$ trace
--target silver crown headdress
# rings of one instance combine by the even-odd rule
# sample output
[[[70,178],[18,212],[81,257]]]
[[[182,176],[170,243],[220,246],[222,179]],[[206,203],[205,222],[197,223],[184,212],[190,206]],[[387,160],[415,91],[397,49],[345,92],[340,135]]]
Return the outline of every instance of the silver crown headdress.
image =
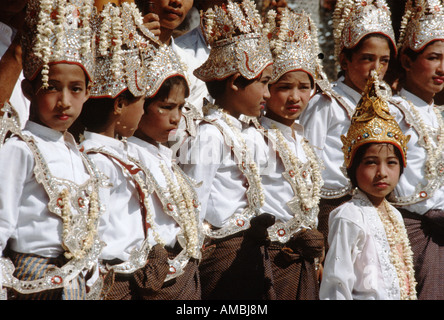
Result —
[[[322,64],[318,56],[321,52],[318,42],[317,28],[310,16],[303,11],[299,13],[292,12],[290,9],[286,8],[281,15],[278,24],[276,22],[276,11],[272,10],[267,13],[267,22],[263,30],[269,33],[271,51],[274,59],[271,83],[276,82],[281,76],[290,71],[302,70],[308,73],[315,81],[320,78],[326,76],[323,72]]]
[[[118,6],[113,3],[106,3],[98,16],[96,16],[94,28],[96,31],[96,63],[94,80],[91,90],[91,97],[107,97],[114,98],[124,91],[129,90],[134,96],[138,97],[145,94],[148,81],[147,72],[145,65],[152,61],[160,42],[154,34],[143,25],[143,19],[139,10],[135,4],[125,2]]]
[[[444,40],[444,9],[442,1],[438,0],[420,0],[416,1],[412,0],[408,0],[406,4],[404,14],[401,23],[398,45],[399,50],[408,47],[415,51],[420,51],[426,45],[432,41],[437,40]]]
[[[228,0],[227,5],[217,6],[209,9],[204,13],[202,13],[202,27],[205,38],[211,49],[209,56],[206,62],[194,71],[195,76],[204,81],[222,80],[235,73],[240,72],[242,76],[248,79],[254,79],[262,72],[264,68],[273,62],[269,46],[268,40],[263,33],[261,19],[254,2],[250,0],[244,0],[240,3],[238,3]]]
[[[94,64],[94,39],[90,22],[94,7],[92,0],[29,0],[25,20],[25,30],[22,37],[23,59],[23,69],[26,79],[33,80],[41,71],[43,86],[47,86],[49,69],[49,65],[53,63],[62,62],[76,64],[82,67],[85,71],[88,77],[92,79]]]
[[[171,77],[178,76],[182,76],[186,81],[189,86],[188,78],[186,74],[186,70],[180,59],[170,46],[163,44],[156,50],[156,53],[153,57],[152,61],[146,64],[147,74],[146,97],[154,96],[162,85],[165,80]]]
[[[366,35],[375,33],[387,36],[393,44],[393,48],[396,49],[396,43],[391,18],[391,13],[387,5],[385,0],[338,0],[333,15],[333,24],[335,44],[335,56],[337,60],[341,52],[344,48],[353,48]]]

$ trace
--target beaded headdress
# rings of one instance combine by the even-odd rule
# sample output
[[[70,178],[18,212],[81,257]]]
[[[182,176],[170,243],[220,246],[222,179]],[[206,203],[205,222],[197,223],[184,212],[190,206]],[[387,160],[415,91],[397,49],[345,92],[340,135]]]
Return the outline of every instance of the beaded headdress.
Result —
[[[156,36],[143,25],[143,19],[140,12],[134,3],[123,2],[119,7],[112,3],[106,3],[98,16],[94,20],[94,28],[96,31],[96,64],[94,76],[94,81],[91,88],[91,98],[106,97],[114,98],[127,89],[136,97],[144,95],[149,81],[145,65],[148,65],[153,58],[160,43]]]
[[[364,36],[375,33],[387,36],[391,41],[396,51],[396,42],[392,25],[391,17],[391,13],[387,5],[385,0],[338,0],[333,14],[333,25],[335,44],[335,56],[337,60],[341,52],[344,48],[350,49],[357,45]]]
[[[398,50],[408,47],[415,51],[420,51],[426,45],[432,41],[437,40],[444,40],[444,9],[442,1],[438,0],[408,0],[405,7],[405,11],[401,22],[400,33],[398,44]]]
[[[307,72],[315,80],[323,73],[322,68],[322,64],[318,56],[321,52],[318,42],[317,28],[310,16],[304,12],[298,13],[292,12],[290,9],[286,8],[281,15],[278,25],[276,22],[276,11],[272,10],[267,13],[267,22],[264,28],[264,32],[268,32],[270,40],[270,46],[274,60],[273,65],[273,74],[270,82],[274,84],[281,76],[290,71],[301,70]]]
[[[245,78],[250,80],[255,78],[269,65],[273,62],[269,46],[268,39],[264,36],[262,27],[261,18],[257,10],[254,2],[250,0],[244,0],[240,3],[238,3],[228,0],[227,4],[208,9],[205,13],[201,12],[202,18],[202,28],[205,39],[211,48],[209,56],[205,63],[194,71],[195,76],[204,81],[222,80],[238,72]]]
[[[410,136],[405,136],[394,118],[390,113],[388,105],[382,93],[379,91],[380,85],[377,71],[373,69],[362,97],[357,106],[351,122],[351,124],[346,136],[342,134],[341,138],[343,145],[342,149],[344,153],[345,164],[346,168],[350,167],[357,149],[361,146],[368,143],[388,143],[397,147],[402,155],[404,168],[406,165],[406,158],[407,146]]]
[[[151,97],[155,95],[158,91],[166,79],[171,78],[169,77],[179,76],[184,78],[189,86],[189,80],[186,73],[186,66],[184,66],[181,60],[173,50],[171,47],[163,43],[156,51],[156,53],[153,57],[152,61],[146,63],[147,75],[146,97]]]
[[[30,0],[27,5],[27,9],[25,21],[25,28],[22,39],[23,59],[23,69],[24,75],[27,79],[33,80],[41,71],[43,86],[47,87],[49,68],[50,64],[62,62],[76,64],[82,67],[85,71],[88,77],[92,79],[94,64],[94,44],[92,30],[90,22],[94,7],[92,0]]]

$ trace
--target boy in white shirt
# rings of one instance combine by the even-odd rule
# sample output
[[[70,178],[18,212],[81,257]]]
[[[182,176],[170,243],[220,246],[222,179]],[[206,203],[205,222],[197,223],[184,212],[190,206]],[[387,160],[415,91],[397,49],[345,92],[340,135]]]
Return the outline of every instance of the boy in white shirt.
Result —
[[[93,65],[92,55],[91,14],[93,7],[90,1],[61,1],[51,2],[29,1],[26,21],[27,31],[24,35],[23,49],[24,53],[23,65],[26,79],[23,85],[25,95],[31,102],[30,118],[22,132],[18,132],[6,141],[0,152],[0,162],[5,169],[0,172],[3,183],[0,188],[1,218],[0,246],[3,256],[2,263],[8,263],[7,256],[12,262],[10,273],[3,274],[3,286],[10,288],[8,299],[96,299],[100,296],[101,283],[98,279],[97,261],[103,245],[98,236],[98,225],[101,209],[98,197],[99,179],[94,166],[78,149],[74,138],[67,130],[80,114],[83,104],[88,98]],[[47,25],[50,20],[59,32],[42,33],[41,24]],[[60,13],[56,20],[50,13],[55,10]]]

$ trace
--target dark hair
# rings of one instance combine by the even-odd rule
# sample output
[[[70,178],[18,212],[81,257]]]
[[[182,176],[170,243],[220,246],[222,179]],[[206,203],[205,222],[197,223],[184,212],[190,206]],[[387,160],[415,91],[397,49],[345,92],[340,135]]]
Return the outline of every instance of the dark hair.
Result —
[[[85,103],[79,118],[81,122],[85,127],[88,131],[97,132],[102,131],[108,120],[111,114],[114,110],[114,105],[116,98],[93,98],[88,99]],[[139,98],[136,97],[128,90],[124,90],[118,97],[131,103]]]
[[[226,85],[229,79],[232,75],[222,80],[217,80],[206,82],[207,89],[212,98],[217,99],[225,94],[225,91]],[[249,80],[241,75],[234,80],[235,85],[241,88],[244,88],[253,83],[258,79],[258,77]]]
[[[185,98],[189,97],[190,92],[188,84],[185,78],[181,76],[174,76],[169,78],[168,78],[164,81],[159,89],[155,95],[151,97],[146,98],[144,104],[144,110],[146,114],[147,110],[147,109],[150,104],[155,101],[162,100],[166,99],[170,93],[170,92],[174,85],[182,85],[185,89]]]
[[[347,170],[347,174],[351,181],[353,187],[358,187],[358,185],[356,177],[356,171],[358,167],[361,163],[364,156],[367,150],[373,143],[367,143],[357,148],[355,152],[351,165]],[[403,172],[404,170],[403,162],[403,158],[401,153],[399,149],[391,144],[387,144],[392,146],[394,150],[394,152],[400,163],[400,176]]]
[[[386,40],[389,46],[390,50],[390,63],[395,60],[396,56],[396,49],[394,45],[390,39],[385,35],[377,33],[372,33],[363,37],[354,47],[350,48],[343,48],[342,52],[348,61],[352,61],[353,54],[358,51],[362,48],[364,42],[368,39],[373,37],[382,39]],[[344,72],[345,71],[341,70],[338,75],[338,77],[343,76]]]

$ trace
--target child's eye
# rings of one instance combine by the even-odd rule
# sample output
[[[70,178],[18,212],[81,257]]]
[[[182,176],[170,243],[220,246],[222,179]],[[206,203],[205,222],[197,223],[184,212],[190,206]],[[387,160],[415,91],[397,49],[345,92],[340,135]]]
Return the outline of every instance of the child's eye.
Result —
[[[81,87],[75,87],[71,89],[73,90],[71,91],[78,93],[83,91],[83,88]]]

